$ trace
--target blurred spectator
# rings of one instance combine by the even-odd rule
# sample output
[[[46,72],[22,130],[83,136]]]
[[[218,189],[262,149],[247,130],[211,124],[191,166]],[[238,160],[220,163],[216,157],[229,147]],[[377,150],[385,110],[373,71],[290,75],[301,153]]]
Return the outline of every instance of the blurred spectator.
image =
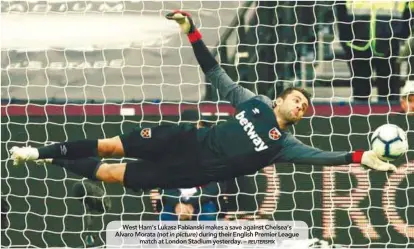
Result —
[[[212,182],[205,186],[183,189],[176,189],[164,190],[163,193],[162,202],[158,208],[161,212],[160,217],[161,220],[216,220],[218,215],[217,195],[221,192],[220,191],[218,183]]]
[[[212,125],[212,122],[208,121],[207,118],[201,115],[198,110],[194,109],[189,109],[187,110],[186,110],[181,113],[181,120],[180,118],[181,123],[186,123],[184,122],[191,123],[192,123],[198,127],[196,128],[199,128],[208,127]]]
[[[404,113],[406,113],[409,115],[414,115],[414,81],[407,81],[401,93],[401,97],[400,101],[401,107]]]
[[[158,203],[158,208],[161,213],[160,216],[162,220],[197,220],[197,214],[198,216],[198,220],[216,220],[217,214],[217,196],[219,193],[219,185],[215,181],[204,186],[182,189],[173,189],[163,190],[161,203]],[[190,109],[182,112],[180,121],[192,123],[198,127],[196,128],[201,128],[212,125],[195,109]]]
[[[339,37],[348,59],[352,77],[351,82],[354,100],[368,102],[373,84],[371,82],[373,70],[376,70],[376,84],[378,88],[379,101],[397,100],[401,85],[398,76],[396,59],[399,55],[400,43],[403,39],[407,39],[410,33],[410,23],[411,11],[414,6],[412,3],[397,1],[358,1],[349,0],[335,2],[336,12],[336,19],[338,23]]]
[[[407,71],[405,72],[401,72],[401,74],[407,73],[407,79],[413,82],[414,78],[414,38],[412,34],[411,36],[404,45],[402,49],[401,48],[400,56],[398,59],[399,63],[406,62],[407,62]],[[413,22],[411,33],[413,34],[414,23]]]
[[[100,186],[96,184],[90,180],[84,180],[74,184],[72,189],[73,195],[84,207],[84,212],[82,216],[83,220],[83,224],[82,239],[85,247],[96,247],[104,242],[100,240],[99,234],[98,234],[92,229],[94,225],[95,221],[94,217],[100,217],[93,214],[94,213],[102,214],[111,210],[112,203],[111,199],[105,195],[105,190]]]

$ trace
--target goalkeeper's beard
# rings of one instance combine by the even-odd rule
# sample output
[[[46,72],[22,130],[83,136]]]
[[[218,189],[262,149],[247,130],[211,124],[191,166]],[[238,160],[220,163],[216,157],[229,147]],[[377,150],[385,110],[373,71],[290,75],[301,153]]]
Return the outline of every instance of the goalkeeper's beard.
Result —
[[[290,110],[287,108],[281,108],[280,111],[281,117],[284,121],[286,125],[290,126],[291,125],[297,124],[301,119],[301,118],[292,114],[292,110]]]

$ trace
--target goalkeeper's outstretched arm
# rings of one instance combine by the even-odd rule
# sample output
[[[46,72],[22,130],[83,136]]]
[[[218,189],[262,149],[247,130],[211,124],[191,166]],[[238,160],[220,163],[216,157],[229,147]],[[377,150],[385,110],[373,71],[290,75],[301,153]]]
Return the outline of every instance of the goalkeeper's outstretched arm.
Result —
[[[344,165],[352,163],[362,164],[376,170],[385,171],[395,171],[396,167],[393,165],[380,160],[373,151],[364,151],[360,150],[352,152],[339,152],[325,151],[306,145],[291,135],[289,135],[285,140],[285,144],[283,148],[273,160],[275,162],[287,162],[300,164],[321,165],[333,166],[336,165]]]
[[[234,106],[235,106],[257,95],[234,82],[219,65],[207,48],[202,39],[202,36],[195,26],[189,14],[181,11],[175,11],[166,15],[167,19],[174,20],[179,24],[183,32],[187,35],[189,40],[192,45],[196,58],[201,67],[201,68],[214,87],[218,89],[220,95],[230,102]]]

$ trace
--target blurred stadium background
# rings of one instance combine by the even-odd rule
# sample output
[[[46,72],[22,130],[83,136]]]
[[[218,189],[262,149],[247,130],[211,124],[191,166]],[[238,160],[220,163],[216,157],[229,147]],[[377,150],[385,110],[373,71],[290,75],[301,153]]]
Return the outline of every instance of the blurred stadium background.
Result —
[[[158,215],[153,206],[156,191],[136,193],[113,185],[102,185],[113,206],[103,214],[92,214],[93,225],[87,228],[85,210],[71,191],[73,186],[82,179],[57,167],[13,167],[7,150],[16,145],[40,146],[46,143],[85,138],[92,139],[115,136],[137,125],[151,126],[166,122],[176,123],[181,121],[180,114],[185,109],[197,109],[212,122],[224,121],[234,111],[210,86],[198,66],[189,43],[179,32],[176,24],[165,20],[164,15],[168,10],[181,9],[190,12],[203,34],[204,40],[233,80],[258,93],[274,97],[288,85],[303,86],[313,93],[313,106],[304,120],[291,130],[297,137],[307,143],[325,150],[351,150],[369,147],[369,135],[383,123],[395,123],[407,132],[411,149],[406,157],[397,160],[398,172],[391,174],[363,171],[358,168],[281,164],[268,167],[254,175],[242,177],[230,181],[220,195],[226,197],[226,203],[221,207],[226,219],[251,219],[304,220],[310,228],[309,238],[319,239],[318,245],[341,245],[347,247],[414,247],[414,152],[414,118],[402,112],[399,100],[378,102],[377,86],[373,85],[370,102],[354,102],[351,86],[352,74],[348,68],[346,54],[339,39],[334,11],[335,3],[331,1],[268,1],[264,2],[214,1],[64,1],[59,0],[39,1],[1,1],[1,166],[1,198],[9,203],[8,226],[2,227],[2,247],[85,247],[84,233],[97,235],[95,245],[104,245],[104,228],[109,221],[122,219],[129,220],[157,219]],[[402,88],[410,75],[409,57],[401,55],[396,75]],[[373,73],[367,80],[377,78]]]

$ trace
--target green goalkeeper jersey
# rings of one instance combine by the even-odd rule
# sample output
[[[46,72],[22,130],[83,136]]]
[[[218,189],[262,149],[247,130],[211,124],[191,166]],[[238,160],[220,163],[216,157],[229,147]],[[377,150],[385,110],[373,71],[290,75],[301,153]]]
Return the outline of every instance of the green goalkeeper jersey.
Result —
[[[216,66],[206,74],[207,76],[222,95],[236,107],[236,113],[231,119],[225,122],[211,128],[200,129],[197,134],[199,142],[203,144],[203,147],[206,152],[202,157],[203,164],[209,165],[209,169],[214,170],[214,165],[221,169],[222,165],[232,165],[237,164],[241,174],[246,174],[253,173],[264,166],[279,162],[287,162],[304,164],[323,165],[335,165],[348,164],[352,162],[352,154],[347,152],[337,152],[323,151],[304,144],[298,140],[288,131],[281,130],[277,123],[275,115],[272,108],[272,102],[268,97],[260,95],[256,95],[233,82],[220,66]]]

